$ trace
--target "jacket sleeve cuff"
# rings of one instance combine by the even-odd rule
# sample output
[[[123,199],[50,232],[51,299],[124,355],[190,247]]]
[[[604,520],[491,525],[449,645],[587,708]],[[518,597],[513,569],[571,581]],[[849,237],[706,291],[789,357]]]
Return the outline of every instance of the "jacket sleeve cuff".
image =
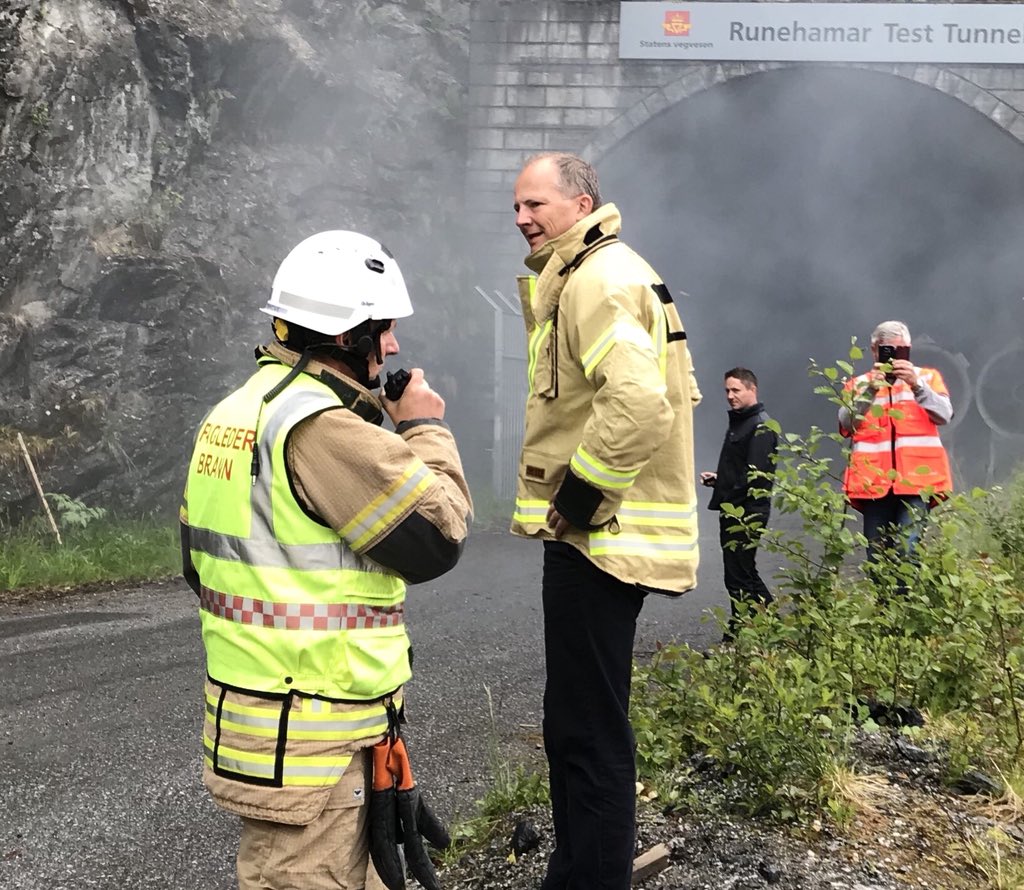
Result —
[[[559,514],[573,526],[582,530],[590,531],[601,527],[602,523],[594,524],[593,519],[605,497],[603,492],[582,479],[569,470],[554,498],[554,505]]]
[[[420,418],[416,419],[402,421],[396,426],[395,431],[398,435],[402,435],[407,431],[416,427],[425,425],[434,426],[439,426],[446,430],[450,429],[443,420],[435,418]]]

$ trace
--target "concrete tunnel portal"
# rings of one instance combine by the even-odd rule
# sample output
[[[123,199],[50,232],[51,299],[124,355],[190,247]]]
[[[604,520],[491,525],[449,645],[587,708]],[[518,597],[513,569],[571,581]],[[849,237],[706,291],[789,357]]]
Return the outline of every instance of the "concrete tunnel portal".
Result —
[[[982,485],[1007,473],[1024,451],[1024,348],[1021,344],[1024,285],[1024,146],[1010,134],[955,98],[910,80],[870,70],[798,66],[737,77],[684,99],[639,126],[595,160],[605,196],[624,212],[624,238],[649,259],[678,297],[706,402],[697,412],[697,463],[713,467],[724,426],[721,374],[737,364],[755,369],[768,410],[787,428],[804,432],[812,423],[833,431],[835,407],[813,392],[806,371],[809,356],[827,365],[847,356],[852,335],[865,349],[873,325],[890,317],[906,320],[914,336],[914,361],[939,368],[947,382],[958,414],[944,436],[961,483]]]

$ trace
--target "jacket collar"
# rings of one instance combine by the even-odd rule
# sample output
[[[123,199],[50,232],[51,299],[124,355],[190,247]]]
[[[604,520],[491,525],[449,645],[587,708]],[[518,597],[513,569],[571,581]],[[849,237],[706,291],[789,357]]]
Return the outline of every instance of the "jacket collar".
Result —
[[[621,231],[621,217],[617,208],[613,203],[607,203],[582,219],[561,235],[545,243],[525,259],[525,265],[538,275],[535,292],[530,306],[524,305],[524,314],[536,324],[542,323],[552,316],[558,304],[559,297],[570,275],[591,252],[607,243]]]
[[[339,398],[344,406],[369,422],[379,425],[383,422],[383,408],[377,395],[359,384],[355,378],[312,357],[301,371],[329,387]],[[300,353],[290,350],[278,342],[272,342],[257,348],[256,352],[257,360],[261,365],[269,361],[275,361],[292,368],[300,360]]]
[[[764,409],[763,403],[758,402],[744,408],[734,409],[729,409],[728,413],[730,424],[738,423],[751,417],[760,414]]]

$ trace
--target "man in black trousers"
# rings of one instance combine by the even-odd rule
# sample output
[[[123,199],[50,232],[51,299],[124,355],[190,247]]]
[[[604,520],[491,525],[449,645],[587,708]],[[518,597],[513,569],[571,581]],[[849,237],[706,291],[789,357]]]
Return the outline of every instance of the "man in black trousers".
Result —
[[[722,504],[730,504],[743,508],[744,527],[740,528],[736,517],[720,511],[720,540],[723,552],[724,578],[731,605],[731,618],[722,640],[732,640],[737,616],[737,601],[766,605],[772,601],[772,595],[757,571],[756,562],[757,545],[770,514],[770,496],[766,494],[753,495],[752,490],[771,489],[771,478],[760,477],[755,471],[772,473],[778,441],[776,433],[764,424],[770,419],[758,397],[757,378],[749,369],[738,367],[726,372],[724,376],[729,422],[719,459],[717,472],[701,472],[701,483],[714,489],[708,508],[721,511]]]

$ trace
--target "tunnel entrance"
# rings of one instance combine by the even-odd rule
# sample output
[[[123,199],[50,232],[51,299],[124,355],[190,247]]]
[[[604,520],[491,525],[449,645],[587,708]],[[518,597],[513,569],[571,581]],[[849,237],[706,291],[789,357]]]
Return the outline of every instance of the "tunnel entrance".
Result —
[[[961,483],[984,484],[1005,475],[1024,450],[1024,389],[1019,378],[1000,389],[994,376],[1024,369],[1021,324],[1024,310],[1024,146],[986,118],[950,96],[914,82],[878,72],[803,66],[764,72],[731,80],[679,102],[628,135],[596,161],[604,195],[623,211],[625,240],[648,258],[679,298],[705,400],[696,417],[698,464],[713,468],[725,423],[721,373],[738,364],[756,371],[767,408],[787,428],[803,432],[812,423],[835,429],[835,407],[813,393],[806,371],[809,356],[825,364],[846,357],[853,334],[864,348],[876,323],[891,318],[906,320],[914,337],[914,361],[939,368],[948,383],[958,417],[943,435]]]

